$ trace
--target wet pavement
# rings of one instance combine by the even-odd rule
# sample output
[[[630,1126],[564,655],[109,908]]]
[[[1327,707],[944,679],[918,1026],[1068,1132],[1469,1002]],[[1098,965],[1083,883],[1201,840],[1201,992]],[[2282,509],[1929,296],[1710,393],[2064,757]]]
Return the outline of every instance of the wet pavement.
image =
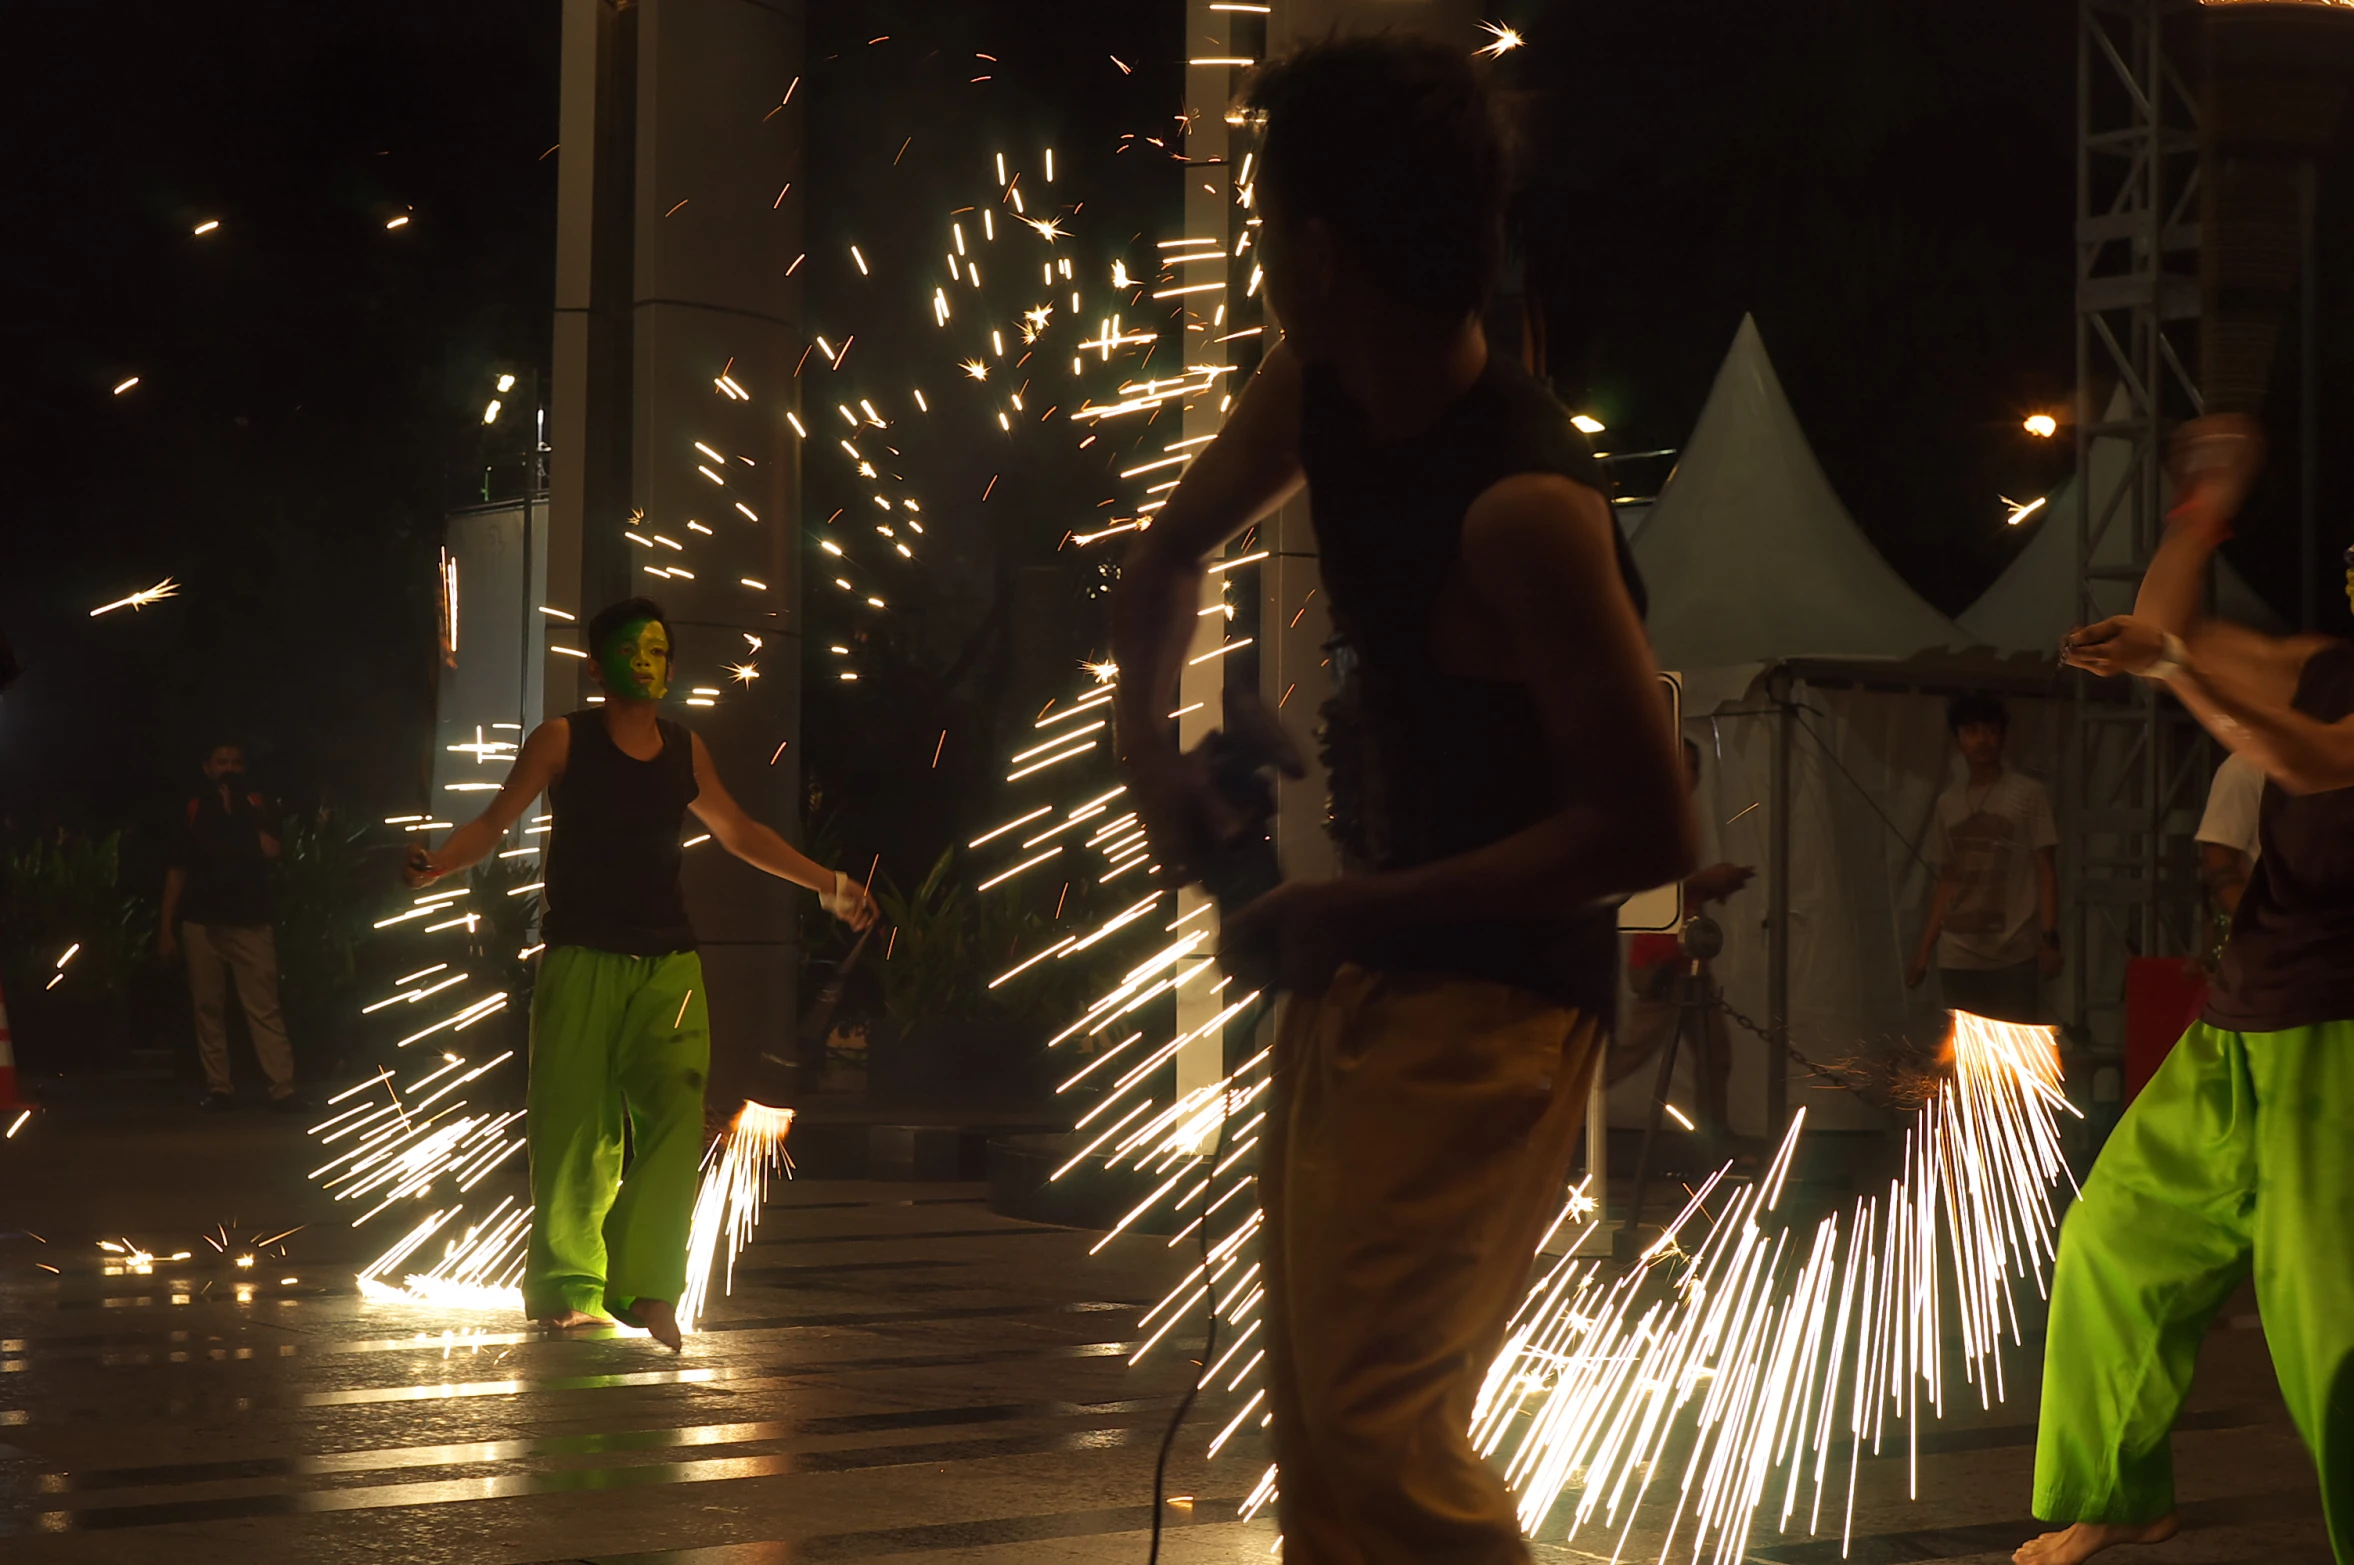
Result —
[[[803,1180],[778,1188],[728,1297],[677,1359],[637,1336],[541,1339],[516,1320],[363,1301],[350,1283],[355,1263],[391,1235],[358,1235],[304,1183],[303,1121],[151,1107],[44,1115],[0,1154],[0,1240],[0,1561],[15,1562],[627,1562],[631,1565],[781,1565],[844,1560],[958,1564],[1145,1560],[1154,1455],[1193,1365],[1181,1349],[1130,1367],[1142,1314],[1191,1260],[1156,1237],[1125,1236],[1091,1259],[1095,1235],[993,1216],[978,1185]],[[2175,1543],[2130,1555],[2155,1565],[2327,1562],[2312,1469],[2277,1399],[2251,1305],[2243,1297],[2218,1322],[2176,1449],[2189,1528]],[[2034,1343],[2013,1357],[2011,1404],[1958,1410],[1924,1435],[1916,1499],[1900,1451],[1865,1461],[1848,1559],[2001,1561],[2027,1532]],[[1164,1559],[1176,1565],[1264,1561],[1276,1542],[1272,1523],[1234,1518],[1264,1461],[1250,1433],[1206,1465],[1197,1453],[1240,1402],[1205,1396],[1172,1464]],[[1767,1515],[1746,1558],[1806,1565],[1841,1559],[1841,1541],[1777,1537]],[[200,1240],[199,1228],[245,1240],[313,1223],[245,1270]],[[1593,1528],[1536,1550],[1545,1562],[1610,1559],[1621,1535]],[[1669,1506],[1649,1504],[1624,1536],[1624,1559],[1659,1559]],[[144,1275],[96,1245],[127,1238],[160,1257]]]

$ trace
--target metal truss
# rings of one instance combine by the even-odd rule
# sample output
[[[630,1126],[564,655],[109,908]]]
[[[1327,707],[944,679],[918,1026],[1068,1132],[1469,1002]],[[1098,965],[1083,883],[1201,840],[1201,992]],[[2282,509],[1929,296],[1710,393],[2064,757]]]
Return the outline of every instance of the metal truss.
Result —
[[[2101,616],[2104,584],[2138,582],[2162,534],[2164,445],[2175,426],[2202,408],[2197,374],[2199,209],[2202,181],[2199,109],[2184,54],[2198,40],[2196,0],[2079,0],[2076,268],[2077,599],[2080,622]],[[2097,1048],[2122,1046],[2122,990],[2113,967],[2094,972],[2093,951],[2122,948],[2134,955],[2182,954],[2198,949],[2203,906],[2191,841],[2211,753],[2195,726],[2153,689],[2137,686],[2128,700],[2098,699],[2091,681],[2079,678],[2067,807],[2061,821],[2074,936],[2074,1017],[2090,1028]],[[2092,486],[2094,441],[2122,440],[2130,452],[2124,481],[2104,495]]]

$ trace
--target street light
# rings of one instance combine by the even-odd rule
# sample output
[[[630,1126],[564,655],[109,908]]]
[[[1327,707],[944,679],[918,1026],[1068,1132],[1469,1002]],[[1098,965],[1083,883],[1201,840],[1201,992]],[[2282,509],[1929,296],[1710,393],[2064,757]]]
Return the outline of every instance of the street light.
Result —
[[[482,416],[482,424],[487,425],[494,423],[502,408],[502,403],[499,399],[494,397],[487,405]],[[511,381],[512,377],[504,377],[504,380]],[[504,384],[501,389],[508,389]]]
[[[2038,413],[2028,416],[2023,422],[2023,428],[2028,434],[2040,438],[2052,438],[2056,433],[2058,426],[2056,418],[2049,413]]]
[[[1593,435],[1605,432],[1606,427],[1603,422],[1587,414],[1579,413],[1572,416],[1571,421],[1574,427],[1584,434]]]

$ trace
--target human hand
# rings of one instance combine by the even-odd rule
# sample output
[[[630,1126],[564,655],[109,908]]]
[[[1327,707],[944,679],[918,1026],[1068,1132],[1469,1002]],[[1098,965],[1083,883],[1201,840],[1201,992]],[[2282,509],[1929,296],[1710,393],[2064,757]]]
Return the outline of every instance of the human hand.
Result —
[[[2192,419],[2176,430],[2169,455],[2169,468],[2179,498],[2169,514],[2170,523],[2217,545],[2230,534],[2230,525],[2263,463],[2266,448],[2261,425],[2245,414],[2220,414]]]
[[[879,915],[878,905],[867,888],[852,879],[844,872],[836,870],[833,891],[819,893],[819,901],[824,911],[848,924],[855,930],[863,931],[873,924]]]
[[[1322,993],[1367,928],[1369,904],[1362,882],[1343,879],[1285,884],[1251,902],[1222,924],[1219,959],[1230,971],[1254,963],[1290,991],[1307,997]]]
[[[1912,960],[1906,972],[1905,981],[1907,989],[1918,989],[1925,980],[1928,966],[1928,957],[1926,953],[1918,953]]]
[[[1686,879],[1685,886],[1688,900],[1697,908],[1711,901],[1725,901],[1742,890],[1756,874],[1754,867],[1723,862],[1698,869]]]
[[[1130,786],[1154,856],[1162,869],[1166,886],[1175,887],[1196,882],[1216,848],[1240,834],[1243,822],[1215,785],[1201,757],[1170,751],[1135,763],[1130,768]]]
[[[2071,631],[2062,641],[2062,661],[2101,676],[2138,673],[2158,662],[2164,650],[2164,635],[2157,625],[2130,615],[2119,615]]]
[[[436,864],[431,851],[421,845],[413,850],[404,864],[403,877],[406,884],[413,889],[421,889],[431,885],[448,872]]]

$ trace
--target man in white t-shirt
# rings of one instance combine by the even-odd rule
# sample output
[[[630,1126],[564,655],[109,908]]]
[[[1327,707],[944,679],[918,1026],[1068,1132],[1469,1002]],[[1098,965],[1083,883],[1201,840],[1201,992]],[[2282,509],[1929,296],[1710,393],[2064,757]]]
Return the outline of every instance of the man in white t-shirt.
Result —
[[[2265,778],[2263,772],[2242,754],[2228,753],[2212,779],[2207,805],[2195,835],[2200,846],[2202,883],[2226,916],[2235,912],[2259,853],[2258,836],[2259,814]]]
[[[1935,954],[1944,1005],[1994,1019],[2029,1024],[2044,1020],[2041,982],[2060,968],[2055,824],[2045,787],[2003,765],[2008,709],[1992,694],[1958,696],[1948,707],[1948,724],[1969,767],[1965,779],[1938,799],[1927,858],[1939,874],[1919,946],[1907,974],[1908,988],[1920,985]]]

